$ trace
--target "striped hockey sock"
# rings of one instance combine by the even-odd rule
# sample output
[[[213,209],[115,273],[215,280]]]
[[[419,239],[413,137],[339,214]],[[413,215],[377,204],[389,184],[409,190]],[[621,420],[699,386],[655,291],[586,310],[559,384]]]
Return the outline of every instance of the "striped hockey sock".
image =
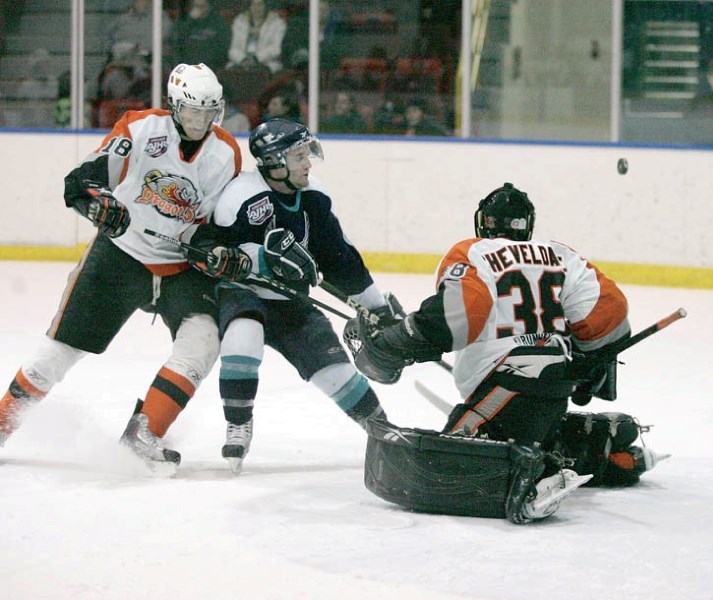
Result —
[[[196,389],[192,382],[187,378],[164,366],[156,376],[146,395],[141,412],[147,415],[149,420],[149,429],[156,436],[163,437],[168,429],[188,403],[195,393]]]

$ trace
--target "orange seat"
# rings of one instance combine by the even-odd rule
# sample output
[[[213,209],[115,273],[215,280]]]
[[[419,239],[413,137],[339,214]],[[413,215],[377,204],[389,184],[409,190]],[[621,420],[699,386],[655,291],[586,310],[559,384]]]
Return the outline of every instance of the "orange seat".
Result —
[[[358,57],[346,57],[342,59],[340,68],[333,73],[331,77],[330,88],[335,89],[358,90],[375,90],[382,91],[386,80],[388,65],[386,58]]]
[[[443,67],[440,59],[420,58],[398,58],[394,65],[394,71],[388,83],[388,88],[394,91],[420,93],[436,93],[441,91],[441,80],[443,72]]]

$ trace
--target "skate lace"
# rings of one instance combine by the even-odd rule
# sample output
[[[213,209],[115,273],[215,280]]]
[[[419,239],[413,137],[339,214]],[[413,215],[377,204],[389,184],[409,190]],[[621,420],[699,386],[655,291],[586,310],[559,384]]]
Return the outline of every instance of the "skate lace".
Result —
[[[246,423],[238,425],[229,422],[227,426],[226,444],[231,445],[245,445],[250,442],[252,435],[252,420]]]
[[[148,424],[148,418],[137,418],[138,426],[136,432],[135,439],[139,444],[159,450],[163,450],[163,446],[159,443],[159,439],[150,431]]]

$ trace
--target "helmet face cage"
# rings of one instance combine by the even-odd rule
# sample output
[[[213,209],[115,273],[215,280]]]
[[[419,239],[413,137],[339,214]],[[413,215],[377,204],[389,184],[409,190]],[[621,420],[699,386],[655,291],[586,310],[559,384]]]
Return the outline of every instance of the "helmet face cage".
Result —
[[[535,210],[534,206],[525,193],[517,189],[510,183],[506,183],[503,187],[496,189],[482,200],[474,216],[476,236],[483,238],[490,238],[503,237],[516,241],[527,241],[531,239],[535,221]]]
[[[287,167],[287,155],[290,151],[307,145],[310,158],[323,160],[323,152],[320,141],[302,124],[282,119],[273,119],[259,125],[250,136],[249,145],[250,151],[256,160],[258,168],[261,172],[270,171]]]
[[[208,126],[211,122],[220,126],[224,113],[223,89],[216,76],[210,68],[203,63],[195,65],[180,64],[174,68],[169,77],[167,91],[168,104],[175,122],[179,129],[183,127],[183,119],[188,116],[195,118],[203,116]]]

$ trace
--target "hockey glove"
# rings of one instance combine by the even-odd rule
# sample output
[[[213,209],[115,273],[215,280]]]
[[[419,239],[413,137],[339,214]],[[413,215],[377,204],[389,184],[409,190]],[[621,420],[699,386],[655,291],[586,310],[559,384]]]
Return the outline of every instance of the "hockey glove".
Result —
[[[617,376],[617,359],[602,360],[593,353],[589,355],[585,354],[573,353],[573,361],[570,367],[574,378],[579,382],[571,397],[573,403],[579,406],[583,406],[589,403],[594,396],[605,400],[615,400],[617,396],[616,390]]]
[[[315,260],[311,255],[295,238],[292,232],[283,228],[270,230],[266,235],[264,242],[264,259],[268,267],[275,275],[287,281],[296,281],[307,280],[311,286],[318,286],[320,278]]]
[[[377,329],[364,315],[360,314],[358,318],[358,328],[361,347],[355,357],[355,364],[360,371],[369,378],[380,383],[391,384],[399,380],[403,368],[417,362],[424,362],[437,360],[441,359],[441,352],[435,348],[420,332],[414,324],[412,315],[382,330]]]
[[[126,206],[114,197],[109,189],[98,187],[89,187],[86,192],[91,198],[84,202],[77,202],[76,206],[78,211],[90,220],[98,229],[100,234],[104,234],[111,238],[115,238],[124,234],[130,225],[131,219]]]
[[[400,303],[391,292],[388,292],[383,295],[387,303],[383,306],[370,311],[378,317],[378,324],[381,329],[397,323],[405,317],[406,315]]]
[[[211,248],[205,248],[207,255],[201,252],[189,250],[187,256],[188,263],[198,270],[212,277],[234,282],[245,279],[251,272],[252,262],[249,256],[239,248],[233,247],[216,246]]]

